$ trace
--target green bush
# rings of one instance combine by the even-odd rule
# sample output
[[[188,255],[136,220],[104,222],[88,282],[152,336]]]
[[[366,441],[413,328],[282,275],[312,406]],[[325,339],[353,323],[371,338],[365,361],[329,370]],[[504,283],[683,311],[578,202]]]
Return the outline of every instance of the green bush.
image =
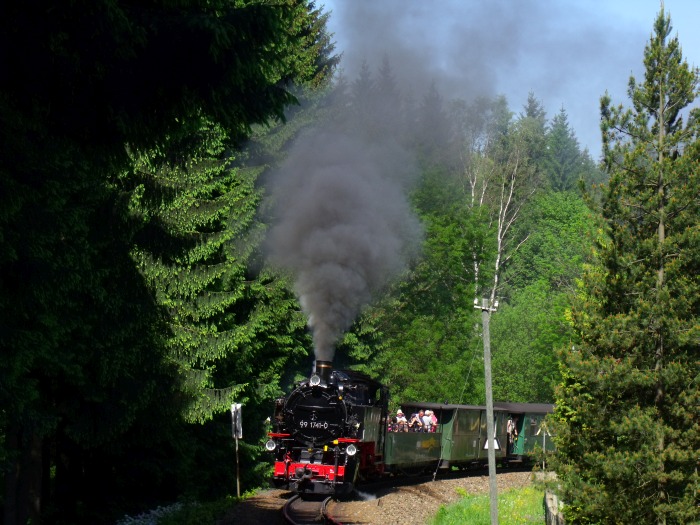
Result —
[[[227,511],[237,503],[241,499],[231,496],[213,502],[197,503],[194,502],[182,505],[180,509],[165,516],[158,520],[158,525],[190,525],[194,524],[203,525],[215,525],[225,515]]]

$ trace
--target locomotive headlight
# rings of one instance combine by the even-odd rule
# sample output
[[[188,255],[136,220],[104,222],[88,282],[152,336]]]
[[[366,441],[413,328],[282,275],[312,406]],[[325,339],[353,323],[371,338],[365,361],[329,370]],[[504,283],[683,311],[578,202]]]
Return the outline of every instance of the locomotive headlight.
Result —
[[[349,456],[354,456],[357,452],[357,448],[352,444],[351,444],[347,446],[346,450],[346,454]]]
[[[265,444],[265,446],[266,450],[271,452],[275,450],[276,446],[276,444],[274,440],[270,439]]]
[[[311,385],[312,386],[317,386],[321,383],[321,379],[319,375],[315,374],[314,374],[310,377],[309,382]]]

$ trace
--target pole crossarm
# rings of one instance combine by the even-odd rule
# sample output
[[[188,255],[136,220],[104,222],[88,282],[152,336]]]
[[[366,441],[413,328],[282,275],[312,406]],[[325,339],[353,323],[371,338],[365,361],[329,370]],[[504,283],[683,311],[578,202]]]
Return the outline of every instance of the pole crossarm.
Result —
[[[483,299],[480,305],[478,299],[474,299],[474,308],[484,311],[495,312],[497,311],[499,304],[498,300],[495,300],[492,306],[488,305],[489,301],[488,299]]]

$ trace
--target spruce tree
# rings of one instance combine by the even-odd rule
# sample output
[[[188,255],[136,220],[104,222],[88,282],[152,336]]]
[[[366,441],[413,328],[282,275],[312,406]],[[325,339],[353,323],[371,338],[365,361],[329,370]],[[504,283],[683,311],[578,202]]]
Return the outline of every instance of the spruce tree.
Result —
[[[547,154],[545,164],[551,187],[555,191],[565,191],[573,189],[580,174],[582,161],[579,145],[574,132],[569,126],[567,114],[563,106],[557,115],[553,118],[547,138]]]
[[[132,256],[159,304],[168,312],[170,335],[168,344],[171,362],[176,364],[183,378],[183,390],[192,403],[186,413],[188,419],[201,421],[209,418],[213,410],[222,409],[243,385],[229,385],[225,388],[215,388],[212,375],[218,362],[237,350],[251,331],[242,321],[238,327],[226,318],[245,295],[245,272],[250,254],[257,243],[248,239],[255,236],[254,217],[259,197],[254,190],[254,177],[242,171],[228,168],[223,156],[226,134],[218,125],[206,124],[196,133],[183,134],[184,139],[168,142],[165,149],[169,161],[153,164],[149,153],[145,152],[134,158],[134,171],[124,179],[129,185],[132,213],[143,225],[136,234]]]
[[[534,92],[530,91],[528,95],[527,103],[523,106],[524,112],[519,116],[532,118],[537,121],[540,131],[544,134],[547,128],[546,119],[546,111],[541,101],[535,97]]]
[[[253,125],[283,119],[285,107],[296,100],[290,90],[292,80],[318,81],[335,60],[322,54],[331,44],[318,34],[324,19],[310,2],[198,1],[143,3],[106,0],[90,3],[68,3],[42,8],[33,3],[3,3],[0,7],[0,33],[3,73],[0,77],[0,349],[0,470],[6,475],[2,511],[5,525],[30,522],[97,523],[88,513],[98,508],[106,520],[105,497],[117,504],[129,504],[131,496],[114,489],[117,480],[145,479],[146,461],[138,462],[131,446],[168,440],[160,416],[181,398],[172,394],[173,363],[163,358],[165,333],[161,309],[155,304],[129,256],[134,228],[123,208],[131,182],[118,177],[130,168],[128,152],[154,152],[205,116],[222,124],[233,143],[246,139]],[[165,453],[160,446],[149,458]],[[149,483],[155,490],[168,484]],[[146,497],[141,490],[132,497]]]
[[[536,174],[532,174],[538,179],[542,178],[538,174],[543,173],[547,154],[546,142],[547,130],[546,114],[543,105],[535,96],[533,92],[529,92],[527,103],[524,107],[524,112],[521,112],[518,117],[518,126],[522,131],[524,141],[527,149],[528,163],[533,167]]]
[[[351,114],[350,119],[355,127],[359,130],[371,129],[375,109],[373,106],[375,99],[376,87],[376,83],[368,63],[363,61],[359,73],[351,85],[350,90],[350,110]]]
[[[384,56],[378,72],[375,87],[376,100],[375,101],[376,113],[375,117],[377,126],[377,131],[382,134],[381,139],[386,140],[386,136],[397,135],[400,128],[401,112],[401,97],[398,85],[396,80],[388,57]]]
[[[631,77],[628,92],[633,108],[614,107],[606,94],[601,101],[604,160],[610,178],[601,208],[606,231],[602,233],[597,252],[597,264],[588,269],[572,318],[580,341],[564,355],[563,382],[558,391],[555,423],[558,449],[555,466],[560,479],[567,523],[631,523],[688,524],[700,519],[698,466],[700,403],[698,388],[700,287],[698,281],[699,271],[700,154],[698,110],[687,110],[697,93],[698,73],[683,60],[677,36],[670,39],[671,20],[662,8],[654,24],[654,31],[644,53],[645,77],[640,83]]]

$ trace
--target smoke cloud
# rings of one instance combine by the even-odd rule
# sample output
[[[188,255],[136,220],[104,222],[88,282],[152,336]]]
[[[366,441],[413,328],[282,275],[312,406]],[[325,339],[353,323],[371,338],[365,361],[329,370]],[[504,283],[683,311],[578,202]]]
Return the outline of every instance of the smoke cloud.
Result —
[[[633,10],[645,10],[649,14],[640,22],[613,14],[615,2],[582,2],[574,0],[450,0],[432,1],[405,0],[357,1],[329,0],[324,4],[331,13],[329,27],[338,45],[337,50],[343,53],[341,66],[348,77],[353,78],[365,60],[373,71],[380,65],[382,57],[388,56],[399,84],[423,94],[433,82],[445,100],[457,98],[470,101],[480,96],[506,95],[511,108],[517,113],[526,102],[530,90],[543,102],[551,119],[563,105],[582,144],[596,154],[600,146],[599,99],[608,89],[618,101],[624,98],[631,69],[640,66],[643,49],[651,30],[654,17],[659,8],[659,0],[638,0]],[[667,9],[682,9],[667,0]],[[674,25],[681,20],[674,15]]]
[[[389,281],[405,268],[410,257],[416,253],[421,237],[420,223],[412,213],[405,193],[412,179],[414,169],[411,157],[399,147],[387,143],[370,148],[365,142],[342,133],[325,129],[315,131],[296,142],[283,165],[272,178],[271,192],[275,222],[269,234],[267,245],[271,262],[292,272],[295,277],[295,289],[312,330],[317,360],[333,361],[336,341],[350,326],[361,311]]]
[[[354,125],[342,127],[345,131],[318,129],[297,140],[283,165],[267,180],[274,221],[266,243],[270,262],[294,274],[297,295],[312,327],[317,359],[332,361],[336,342],[379,291],[405,268],[421,241],[420,227],[405,197],[416,170],[412,156],[398,145],[407,120],[409,129],[423,150],[441,129],[419,118],[424,95],[434,85],[444,101],[460,99],[468,102],[505,93],[514,112],[525,103],[530,90],[544,103],[550,117],[564,106],[583,145],[595,146],[598,141],[598,98],[609,86],[609,72],[622,72],[624,87],[631,64],[637,63],[650,25],[622,27],[619,21],[570,0],[563,3],[534,0],[485,2],[449,0],[440,3],[398,0],[344,2],[331,0],[326,4],[331,13],[329,27],[343,55],[341,68],[346,81],[354,79],[366,63],[377,81],[383,59],[388,59],[399,97],[387,97],[367,106],[367,115],[350,115]],[[398,99],[404,124],[386,117]],[[358,85],[350,83],[350,97],[367,97]],[[349,101],[339,100],[342,109]]]

